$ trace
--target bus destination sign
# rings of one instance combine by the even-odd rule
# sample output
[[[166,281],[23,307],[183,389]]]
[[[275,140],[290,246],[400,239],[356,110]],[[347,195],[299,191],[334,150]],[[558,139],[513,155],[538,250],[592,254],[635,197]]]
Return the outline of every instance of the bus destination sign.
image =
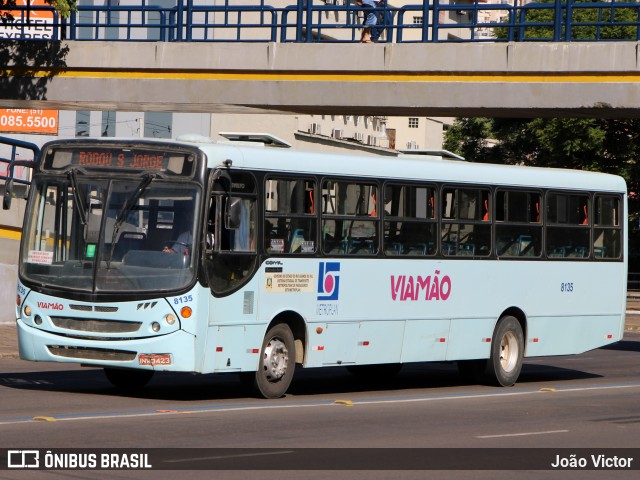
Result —
[[[168,158],[162,153],[156,152],[151,153],[147,152],[143,153],[139,153],[131,151],[118,153],[111,151],[83,151],[81,150],[77,152],[77,164],[85,166],[119,168],[144,169],[163,170],[168,166],[164,160]]]
[[[171,173],[178,175],[191,175],[193,171],[194,157],[191,153],[177,152],[170,152],[152,149],[84,147],[80,146],[72,148],[54,148],[46,157],[44,168],[56,170],[63,169],[72,166],[77,166],[91,168],[101,168],[117,170],[125,170],[146,171],[150,170]]]

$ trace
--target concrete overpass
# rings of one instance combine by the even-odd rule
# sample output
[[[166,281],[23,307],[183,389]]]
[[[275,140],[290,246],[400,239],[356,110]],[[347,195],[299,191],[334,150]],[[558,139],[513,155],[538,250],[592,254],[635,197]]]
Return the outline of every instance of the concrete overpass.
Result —
[[[290,112],[316,114],[344,114],[410,116],[534,116],[637,117],[640,113],[640,44],[634,42],[509,43],[349,44],[261,43],[186,43],[79,41],[74,42],[4,42],[1,50],[0,105],[10,108],[36,108],[102,110],[219,112]]]

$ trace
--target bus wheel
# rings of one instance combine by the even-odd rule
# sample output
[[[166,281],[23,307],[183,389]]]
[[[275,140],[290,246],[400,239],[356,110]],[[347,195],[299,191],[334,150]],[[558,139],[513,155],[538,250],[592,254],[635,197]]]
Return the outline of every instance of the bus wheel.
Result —
[[[129,389],[142,388],[150,381],[154,374],[154,370],[125,369],[104,368],[104,372],[108,380],[116,387],[124,389]]]
[[[500,386],[510,386],[514,384],[518,378],[521,371],[524,351],[524,337],[521,325],[515,317],[509,316],[505,316],[499,320],[493,335],[491,350],[491,356],[488,363],[487,372],[492,382]]]
[[[293,335],[288,325],[282,323],[274,326],[268,331],[262,344],[260,361],[258,370],[255,377],[255,385],[261,395],[265,398],[280,398],[285,394],[293,378],[295,367],[295,348]]]

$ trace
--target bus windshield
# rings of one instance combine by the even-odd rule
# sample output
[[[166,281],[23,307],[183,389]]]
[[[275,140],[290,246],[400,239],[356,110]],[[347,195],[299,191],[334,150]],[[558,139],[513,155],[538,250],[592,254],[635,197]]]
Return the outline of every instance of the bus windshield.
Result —
[[[183,289],[195,281],[196,263],[196,234],[200,189],[196,184],[188,182],[171,182],[150,174],[127,179],[119,178],[89,179],[71,169],[66,175],[56,176],[44,175],[34,178],[32,198],[29,205],[19,272],[25,280],[53,288],[80,290],[88,293],[165,292]]]

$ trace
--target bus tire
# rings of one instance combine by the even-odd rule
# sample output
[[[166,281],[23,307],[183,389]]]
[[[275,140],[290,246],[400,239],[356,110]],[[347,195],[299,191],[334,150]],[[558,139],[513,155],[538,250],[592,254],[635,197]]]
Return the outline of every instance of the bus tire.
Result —
[[[104,372],[110,383],[116,387],[123,389],[135,389],[144,387],[151,379],[154,374],[153,370],[104,368]]]
[[[487,367],[487,371],[490,381],[498,386],[512,386],[517,380],[521,371],[524,351],[524,337],[522,328],[518,320],[512,316],[504,316],[497,323],[492,340],[491,349],[491,355]]]
[[[267,399],[278,398],[284,396],[292,381],[295,369],[295,347],[293,335],[288,325],[281,323],[270,328],[263,341],[260,360],[258,370],[255,375],[255,386],[259,394]]]
[[[482,360],[461,360],[457,362],[458,372],[465,383],[481,383],[484,379],[486,373],[488,361],[486,359]]]

